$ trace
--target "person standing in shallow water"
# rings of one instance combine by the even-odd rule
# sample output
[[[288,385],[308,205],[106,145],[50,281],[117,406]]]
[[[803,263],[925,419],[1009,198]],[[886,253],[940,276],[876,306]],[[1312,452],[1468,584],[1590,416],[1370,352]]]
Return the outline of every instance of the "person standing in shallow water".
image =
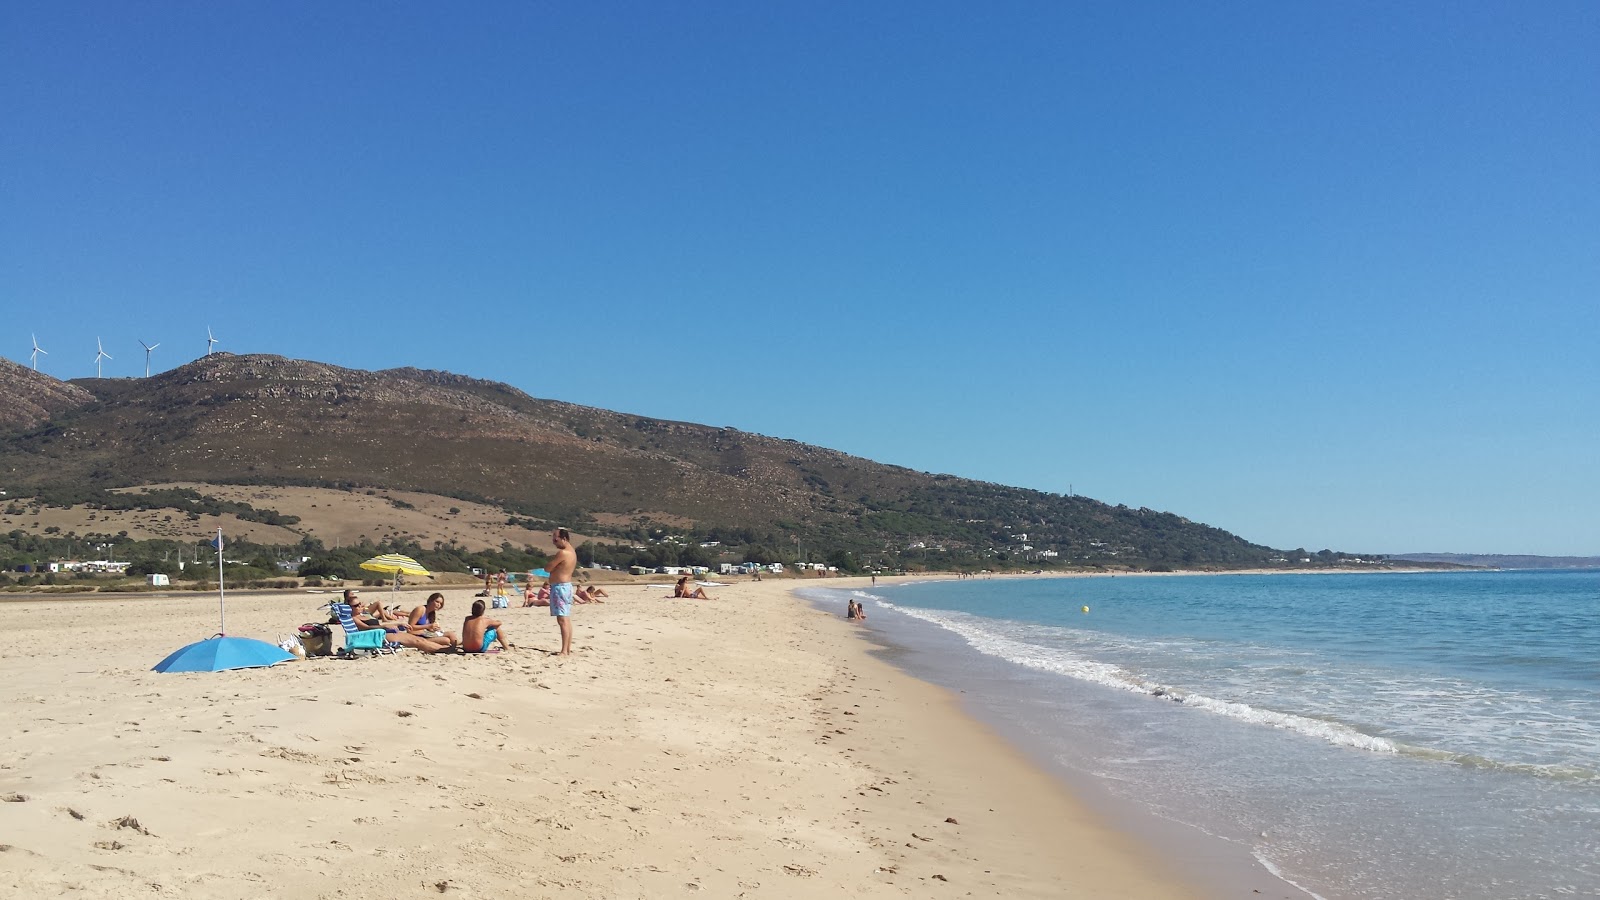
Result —
[[[557,528],[551,536],[557,553],[548,565],[550,590],[549,604],[552,616],[557,619],[561,640],[561,648],[558,655],[571,655],[572,626],[570,619],[574,593],[571,579],[576,567],[576,555],[571,544],[570,534],[566,528]]]

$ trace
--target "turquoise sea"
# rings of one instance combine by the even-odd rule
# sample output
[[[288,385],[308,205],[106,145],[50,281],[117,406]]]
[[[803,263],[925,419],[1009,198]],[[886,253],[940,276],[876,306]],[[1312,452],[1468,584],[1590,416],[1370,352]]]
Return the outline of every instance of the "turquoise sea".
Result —
[[[1001,579],[889,584],[852,594],[867,603],[870,631],[896,663],[918,676],[962,691],[969,706],[1071,781],[1088,782],[1128,810],[1235,848],[1283,882],[1286,894],[1327,898],[1471,898],[1600,897],[1600,571],[1541,571]],[[844,609],[848,592],[809,587],[802,594],[825,608]]]

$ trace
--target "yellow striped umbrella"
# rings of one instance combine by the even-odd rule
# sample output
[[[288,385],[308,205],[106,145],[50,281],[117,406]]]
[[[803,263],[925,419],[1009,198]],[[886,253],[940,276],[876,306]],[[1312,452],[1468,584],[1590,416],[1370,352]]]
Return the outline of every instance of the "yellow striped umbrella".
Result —
[[[400,554],[384,554],[362,562],[359,567],[364,570],[395,576],[403,575],[428,576],[432,574],[411,557]],[[392,590],[397,590],[399,581],[397,576]]]

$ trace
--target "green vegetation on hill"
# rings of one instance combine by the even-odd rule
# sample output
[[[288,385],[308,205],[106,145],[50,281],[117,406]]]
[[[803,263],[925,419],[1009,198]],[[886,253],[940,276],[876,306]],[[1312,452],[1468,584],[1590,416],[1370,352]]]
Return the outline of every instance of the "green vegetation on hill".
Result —
[[[241,520],[288,527],[299,523],[299,518],[269,509],[263,510],[241,502],[221,500],[190,489],[177,488],[149,489],[129,493],[119,492],[78,484],[46,483],[37,488],[32,499],[40,505],[64,508],[81,505],[100,510],[146,510],[171,509],[193,515],[232,515]],[[21,512],[19,504],[14,500],[7,508],[16,507],[16,514]]]

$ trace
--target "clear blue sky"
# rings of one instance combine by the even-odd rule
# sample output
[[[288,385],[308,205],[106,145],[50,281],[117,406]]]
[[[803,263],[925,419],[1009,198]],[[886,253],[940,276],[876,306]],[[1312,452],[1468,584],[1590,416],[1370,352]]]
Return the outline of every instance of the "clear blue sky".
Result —
[[[25,363],[36,332],[54,377],[92,376],[95,337],[106,340],[108,377],[142,373],[141,339],[160,342],[155,366],[167,369],[202,354],[208,324],[228,352],[281,354],[371,370],[408,364],[506,381],[536,396],[789,437],[911,467],[1178,512],[1281,548],[1600,554],[1600,4],[1583,2],[1433,4],[721,3],[11,3],[0,11],[0,353]]]

